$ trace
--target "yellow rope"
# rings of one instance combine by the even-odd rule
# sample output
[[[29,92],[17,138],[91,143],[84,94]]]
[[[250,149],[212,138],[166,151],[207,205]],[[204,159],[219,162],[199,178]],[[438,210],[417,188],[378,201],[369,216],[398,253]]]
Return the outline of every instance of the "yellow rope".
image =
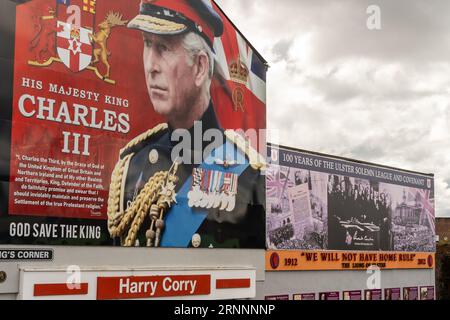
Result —
[[[124,232],[125,226],[130,224],[132,218],[133,220],[129,229],[127,237],[125,240],[125,246],[133,246],[136,240],[138,232],[145,218],[149,212],[149,209],[152,203],[154,203],[163,186],[165,180],[167,176],[167,172],[159,172],[154,175],[144,187],[141,191],[136,199],[130,208],[130,215],[121,221],[119,228],[119,232]]]
[[[115,225],[110,229],[110,233],[112,237],[118,237],[122,235],[126,229],[131,223],[135,218],[136,214],[143,208],[141,208],[145,201],[150,201],[154,199],[161,188],[165,177],[168,174],[164,172],[159,172],[149,179],[136,198],[126,211],[119,223]]]
[[[158,245],[160,237],[164,225],[163,221],[164,213],[170,206],[173,201],[174,189],[166,193],[162,192],[163,188],[169,183],[174,187],[179,179],[175,176],[176,168],[172,174],[170,171],[163,171],[155,173],[144,186],[136,198],[128,208],[125,213],[118,213],[120,198],[120,183],[117,185],[119,181],[122,181],[122,175],[126,164],[132,156],[132,154],[119,161],[114,171],[111,185],[110,196],[108,203],[108,228],[112,238],[119,237],[123,238],[126,232],[128,234],[123,242],[124,246],[130,247],[135,245],[138,233],[147,215],[151,214],[151,210],[154,205],[161,210],[157,220],[151,215],[152,223],[150,231],[154,231],[153,228],[156,227],[156,242],[150,242],[151,245]]]
[[[113,171],[111,179],[108,203],[107,216],[108,214],[108,227],[110,234],[112,231],[112,229],[118,219],[120,219],[123,214],[120,209],[120,196],[124,170],[128,166],[131,159],[134,154],[131,154],[118,161]]]
[[[156,18],[157,17],[147,16],[142,15],[138,17],[132,22],[138,23],[137,24],[142,27],[146,27],[149,26],[145,24],[150,24],[153,31],[166,32],[172,32],[184,30],[187,28],[186,25],[177,23],[167,20]]]

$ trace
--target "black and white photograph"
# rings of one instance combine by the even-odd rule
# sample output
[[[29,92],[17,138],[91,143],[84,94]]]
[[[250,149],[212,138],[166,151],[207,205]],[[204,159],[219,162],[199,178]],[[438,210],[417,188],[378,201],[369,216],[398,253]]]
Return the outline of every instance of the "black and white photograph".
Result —
[[[284,248],[288,249],[292,248],[312,250],[317,249],[326,249],[327,245],[327,230],[328,226],[327,213],[327,174],[281,166],[279,167],[273,166],[267,173],[267,199],[268,205],[271,208],[267,218],[268,247],[280,249]]]
[[[380,192],[378,183],[368,180],[351,178],[346,176],[330,175],[328,187],[328,214],[329,222],[328,235],[330,242],[329,249],[348,250],[352,250],[356,249],[365,250],[381,250],[390,251],[393,246],[393,240],[391,236],[391,210],[390,195],[387,193]]]
[[[397,186],[395,185],[380,183],[380,187],[383,193],[389,194],[390,209],[391,213],[391,233],[393,237],[393,251],[428,252],[434,252],[436,248],[435,235],[435,224],[433,216],[434,209],[434,200],[430,192],[414,188]]]

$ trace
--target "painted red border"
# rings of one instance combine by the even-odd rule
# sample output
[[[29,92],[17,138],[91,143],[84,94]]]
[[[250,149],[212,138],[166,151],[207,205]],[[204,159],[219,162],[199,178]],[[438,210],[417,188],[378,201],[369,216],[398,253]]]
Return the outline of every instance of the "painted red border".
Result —
[[[216,282],[216,288],[219,289],[227,289],[246,288],[250,288],[251,284],[251,280],[248,278],[244,278],[246,279],[217,279]]]
[[[64,283],[60,284],[34,284],[34,296],[48,296],[71,295],[86,295],[88,292],[88,283],[81,283],[79,288],[74,288],[72,289],[68,287],[68,284]]]

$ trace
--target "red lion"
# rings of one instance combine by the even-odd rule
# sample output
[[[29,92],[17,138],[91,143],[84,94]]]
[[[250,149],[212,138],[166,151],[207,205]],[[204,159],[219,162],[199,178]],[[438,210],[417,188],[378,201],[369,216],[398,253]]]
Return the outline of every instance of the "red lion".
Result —
[[[55,9],[51,7],[48,7],[47,10],[48,15],[40,15],[42,16],[35,15],[33,16],[34,26],[35,33],[30,43],[29,50],[34,53],[34,61],[41,63],[48,61],[51,57],[55,56],[55,43],[57,28],[56,24]]]

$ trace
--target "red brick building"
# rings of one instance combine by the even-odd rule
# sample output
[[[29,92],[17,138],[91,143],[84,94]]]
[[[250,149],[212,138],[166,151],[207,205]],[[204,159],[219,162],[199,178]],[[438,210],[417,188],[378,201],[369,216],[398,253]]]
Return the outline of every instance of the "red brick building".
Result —
[[[436,282],[437,298],[440,299],[450,300],[450,218],[436,218],[436,233],[439,237],[436,249]]]
[[[439,237],[438,242],[439,245],[443,245],[447,244],[447,246],[450,242],[450,217],[448,218],[436,218],[436,233]]]

